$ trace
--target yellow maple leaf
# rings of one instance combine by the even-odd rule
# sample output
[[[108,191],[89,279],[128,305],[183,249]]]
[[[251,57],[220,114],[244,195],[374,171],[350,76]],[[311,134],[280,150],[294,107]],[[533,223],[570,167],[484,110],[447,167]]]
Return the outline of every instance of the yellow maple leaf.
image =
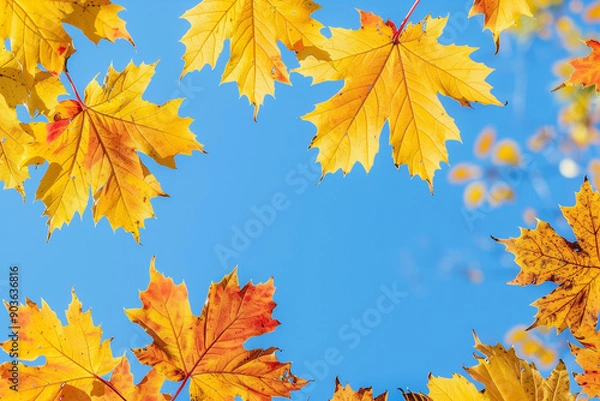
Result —
[[[32,139],[23,129],[18,122],[16,112],[9,107],[4,98],[0,96],[0,181],[4,182],[5,188],[14,188],[25,198],[24,182],[29,176],[27,168],[22,166],[22,163],[25,151],[25,147]]]
[[[353,390],[349,384],[346,384],[346,387],[342,386],[337,376],[335,380],[335,384],[334,397],[329,401],[387,401],[388,397],[388,393],[387,391],[375,397],[373,396],[373,392],[372,388],[361,388],[357,391]]]
[[[500,343],[493,347],[482,343],[475,335],[475,348],[484,356],[474,355],[479,360],[479,364],[473,367],[465,367],[466,371],[476,380],[486,387],[481,391],[477,390],[474,384],[460,374],[453,374],[451,378],[434,377],[430,374],[428,384],[429,392],[427,400],[436,401],[560,401],[575,401],[575,395],[571,394],[569,376],[565,365],[561,360],[548,378],[544,379],[533,363],[528,363],[517,356],[514,349],[506,350]]]
[[[48,216],[49,237],[54,230],[71,221],[77,211],[81,216],[88,205],[90,187],[94,198],[92,210],[94,221],[98,221],[105,215],[113,229],[120,227],[131,233],[139,243],[139,229],[144,227],[144,220],[154,216],[150,200],[157,196],[167,196],[161,189],[159,183],[142,162],[137,152],[144,153],[162,165],[175,168],[174,156],[178,154],[191,154],[193,150],[204,151],[189,128],[192,119],[179,117],[177,113],[182,99],[172,100],[160,106],[143,100],[141,96],[154,72],[154,64],[136,66],[131,63],[120,73],[110,67],[102,86],[94,79],[86,88],[84,101],[70,100],[61,102],[54,112],[53,123],[32,123],[27,127],[36,141],[27,150],[26,158],[29,165],[47,160],[49,167],[38,188],[36,198],[42,200],[46,206],[44,214]]]
[[[110,349],[110,340],[101,341],[102,333],[100,327],[93,324],[90,311],[83,312],[81,303],[73,291],[72,301],[66,313],[68,325],[64,326],[57,316],[43,300],[41,309],[37,304],[30,300],[18,307],[18,321],[21,328],[18,333],[18,353],[20,361],[33,361],[42,356],[46,359],[45,364],[38,366],[18,364],[18,392],[10,389],[12,375],[12,362],[6,362],[0,366],[0,398],[4,401],[51,401],[59,399],[55,396],[65,389],[71,393],[89,393],[93,389],[98,396],[111,391],[105,384],[105,380],[101,377],[111,372],[121,362],[121,358],[114,358]],[[13,341],[9,339],[0,345],[8,353],[13,346]]]
[[[468,381],[464,376],[457,374],[453,374],[451,378],[436,377],[432,375],[429,376],[428,388],[429,392],[428,396],[433,401],[455,401],[459,400],[464,401],[486,401],[490,399],[477,389],[474,384]]]
[[[448,116],[438,97],[438,93],[451,97],[467,107],[472,101],[488,104],[502,105],[490,92],[491,86],[484,80],[492,70],[481,63],[474,62],[469,56],[476,49],[466,46],[442,45],[438,42],[448,18],[428,18],[417,24],[410,24],[401,33],[374,14],[360,11],[361,28],[357,30],[331,28],[332,36],[324,46],[331,58],[330,62],[310,57],[300,62],[301,66],[297,71],[313,78],[313,83],[335,80],[344,80],[344,87],[329,100],[316,106],[315,110],[303,117],[317,126],[317,133],[310,146],[320,148],[317,161],[321,163],[324,175],[341,169],[346,175],[357,161],[369,172],[379,148],[379,135],[388,118],[395,165],[407,164],[411,175],[417,175],[428,182],[431,188],[434,173],[442,162],[448,162],[445,144],[446,140],[460,140],[460,133],[452,118]]]
[[[571,207],[561,207],[562,213],[573,230],[577,241],[572,242],[560,236],[548,223],[539,220],[536,229],[521,229],[521,237],[504,240],[495,239],[505,245],[507,250],[515,255],[517,264],[521,267],[521,271],[510,284],[525,285],[533,284],[538,285],[544,282],[552,282],[558,285],[552,292],[533,303],[538,309],[533,327],[541,325],[554,327],[561,331],[569,327],[574,334],[581,332],[594,331],[598,321],[598,314],[600,310],[600,280],[598,280],[600,265],[600,237],[598,233],[597,224],[600,218],[600,194],[592,189],[590,182],[586,179],[576,197],[576,205]]]
[[[110,0],[0,0],[0,13],[3,17],[0,23],[0,39],[4,40],[9,39],[11,50],[25,71],[34,75],[39,63],[50,72],[58,73],[62,72],[65,66],[65,61],[75,50],[71,39],[62,26],[63,22],[71,24],[81,29],[87,37],[96,43],[102,38],[113,41],[117,38],[123,38],[133,42],[125,27],[125,23],[116,15],[123,7],[112,4]]]
[[[35,74],[31,74],[27,71],[23,71],[19,63],[11,52],[10,52],[0,43],[0,93],[12,109],[19,105],[26,105],[31,117],[38,112],[43,114],[47,113],[58,104],[58,97],[67,93],[58,76],[46,71],[36,70]]]
[[[469,17],[479,14],[484,14],[484,28],[488,29],[492,32],[496,46],[496,53],[498,53],[500,45],[500,33],[505,30],[515,25],[517,18],[521,15],[532,16],[531,12],[526,0],[476,0],[469,13]]]
[[[248,338],[273,331],[280,322],[271,317],[275,304],[272,298],[275,289],[271,278],[267,283],[254,285],[250,282],[240,289],[236,271],[224,277],[220,283],[212,284],[200,317],[192,315],[186,284],[175,285],[172,279],[166,278],[155,270],[153,259],[150,269],[150,283],[147,289],[141,292],[142,308],[125,310],[131,321],[142,326],[155,342],[145,347],[132,350],[141,363],[152,366],[172,381],[182,382],[179,392],[188,381],[190,382],[190,396],[192,400],[209,399],[231,401],[237,396],[246,401],[270,401],[273,396],[289,397],[291,391],[301,388],[308,382],[290,373],[290,363],[280,363],[275,356],[276,348],[246,350],[243,345]]]
[[[483,344],[475,335],[475,348],[485,356],[475,356],[479,361],[478,365],[465,369],[473,378],[485,386],[485,394],[489,400],[498,401],[520,400],[527,401],[575,401],[575,396],[570,393],[569,376],[564,363],[560,361],[549,377],[544,379],[533,363],[529,363],[519,358],[513,348],[507,350],[500,344],[493,346]]]
[[[324,38],[319,31],[324,27],[309,16],[320,7],[311,0],[203,0],[196,6],[186,12],[183,16],[192,26],[180,41],[187,47],[183,57],[185,64],[182,75],[195,70],[201,70],[206,64],[214,68],[218,58],[223,50],[225,40],[231,39],[231,54],[222,78],[222,82],[237,82],[240,94],[247,97],[254,108],[255,119],[266,95],[275,96],[275,80],[290,85],[288,70],[282,60],[277,43],[282,42],[288,49],[296,52],[299,58],[304,58],[309,54],[327,57],[320,49]]]

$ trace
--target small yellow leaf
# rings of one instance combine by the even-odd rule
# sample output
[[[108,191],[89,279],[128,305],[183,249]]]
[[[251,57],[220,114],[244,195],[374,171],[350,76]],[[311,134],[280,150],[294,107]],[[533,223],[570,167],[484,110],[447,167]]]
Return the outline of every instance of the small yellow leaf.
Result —
[[[475,181],[467,186],[464,191],[463,198],[466,208],[473,209],[481,206],[485,200],[487,191],[486,187],[484,183],[480,181]]]
[[[495,129],[491,127],[488,127],[481,131],[481,132],[477,138],[474,147],[474,153],[477,158],[482,159],[489,155],[496,139],[496,133]]]
[[[593,22],[600,20],[600,1],[596,1],[588,6],[585,11],[584,18],[589,22]]]
[[[482,178],[483,173],[480,167],[476,165],[469,163],[459,163],[453,167],[448,174],[448,179],[450,183],[455,184],[462,184],[472,180]]]
[[[515,197],[514,191],[512,187],[508,184],[504,182],[498,182],[493,185],[489,191],[488,199],[491,206],[493,207],[497,207],[506,202],[513,201]]]
[[[503,139],[496,144],[494,148],[493,153],[492,160],[494,164],[502,166],[505,165],[516,166],[520,165],[522,160],[521,151],[519,146],[515,140],[509,139]]]
[[[551,142],[555,137],[556,135],[552,127],[542,127],[533,135],[528,139],[527,143],[527,147],[530,151],[535,152],[540,152],[546,148]]]

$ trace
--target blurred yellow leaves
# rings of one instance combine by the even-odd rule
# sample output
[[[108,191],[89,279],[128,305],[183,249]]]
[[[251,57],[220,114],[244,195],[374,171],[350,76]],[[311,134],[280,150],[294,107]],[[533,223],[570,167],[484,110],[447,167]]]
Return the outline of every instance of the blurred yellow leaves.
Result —
[[[539,337],[535,331],[542,333],[549,331],[541,327],[528,331],[526,326],[518,325],[520,326],[516,326],[507,333],[505,342],[515,347],[524,358],[535,360],[544,370],[557,363],[558,358],[558,354],[555,348],[545,344]]]
[[[513,139],[505,139],[497,140],[495,129],[486,126],[481,132],[475,142],[473,152],[477,158],[483,160],[490,159],[492,165],[485,168],[468,162],[460,163],[452,167],[448,174],[448,181],[453,184],[468,184],[463,193],[463,199],[465,206],[469,209],[475,209],[487,204],[494,208],[498,207],[507,202],[514,200],[515,196],[514,188],[503,179],[499,169],[508,168],[520,169],[523,159],[520,147]]]

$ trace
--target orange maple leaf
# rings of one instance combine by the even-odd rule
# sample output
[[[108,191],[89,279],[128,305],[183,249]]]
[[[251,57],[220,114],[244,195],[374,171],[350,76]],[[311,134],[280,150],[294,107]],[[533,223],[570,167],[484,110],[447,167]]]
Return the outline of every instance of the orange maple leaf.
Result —
[[[272,298],[274,290],[272,279],[263,284],[254,285],[249,283],[240,289],[236,269],[219,283],[211,285],[206,303],[200,316],[193,316],[185,283],[175,285],[172,279],[166,278],[155,270],[153,259],[150,269],[150,283],[147,289],[140,294],[142,308],[125,310],[131,321],[142,326],[155,342],[145,347],[132,350],[141,363],[152,366],[172,381],[182,382],[175,398],[189,380],[191,400],[206,399],[232,401],[237,395],[245,401],[270,401],[273,396],[289,397],[291,391],[301,389],[308,381],[297,377],[290,372],[290,363],[280,363],[275,356],[276,348],[246,350],[242,344],[249,338],[273,331],[279,323],[270,316],[276,305]]]
[[[568,327],[575,335],[595,331],[600,308],[600,232],[598,225],[600,218],[600,194],[592,189],[590,182],[586,178],[579,193],[576,194],[576,204],[571,207],[561,207],[564,216],[575,233],[576,241],[572,242],[557,234],[547,222],[539,221],[535,229],[521,229],[521,237],[504,240],[495,239],[505,245],[507,250],[516,256],[516,262],[522,269],[510,284],[525,285],[533,284],[538,285],[544,282],[552,282],[558,285],[552,292],[533,303],[538,309],[532,328],[539,325],[555,327],[560,331]]]
[[[574,69],[574,70],[568,80],[554,90],[560,89],[568,85],[577,85],[581,84],[585,87],[595,85],[596,91],[600,92],[600,42],[592,39],[586,41],[587,46],[591,48],[592,52],[587,56],[582,58],[578,58],[571,61],[569,63]]]

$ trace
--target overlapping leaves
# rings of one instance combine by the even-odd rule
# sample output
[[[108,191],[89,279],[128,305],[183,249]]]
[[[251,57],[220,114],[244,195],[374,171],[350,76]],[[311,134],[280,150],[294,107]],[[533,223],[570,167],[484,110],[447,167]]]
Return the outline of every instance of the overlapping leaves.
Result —
[[[277,348],[246,350],[242,345],[247,339],[273,331],[279,323],[270,316],[275,306],[272,298],[274,291],[273,281],[256,285],[249,283],[240,289],[235,271],[228,275],[219,283],[211,285],[208,297],[200,316],[193,316],[185,284],[175,285],[172,279],[166,278],[156,271],[153,260],[150,270],[149,288],[141,293],[143,308],[125,310],[133,322],[141,325],[155,341],[146,348],[133,350],[140,361],[153,367],[140,383],[135,386],[126,356],[114,357],[110,348],[110,340],[102,340],[101,328],[93,324],[90,311],[83,312],[81,304],[73,291],[73,299],[66,314],[67,324],[63,325],[56,315],[43,300],[41,308],[31,300],[19,307],[19,347],[18,382],[12,382],[11,361],[0,366],[0,399],[8,401],[46,401],[64,399],[115,401],[170,400],[172,395],[160,393],[165,379],[181,383],[178,395],[189,381],[191,399],[209,398],[231,400],[239,396],[245,401],[270,401],[273,396],[289,397],[291,391],[301,389],[307,382],[290,373],[290,363],[280,363],[275,355]],[[34,361],[39,357],[45,357],[44,365],[21,365],[25,361]],[[11,352],[12,339],[0,344],[6,352]],[[102,377],[110,373],[112,377],[108,380]]]

